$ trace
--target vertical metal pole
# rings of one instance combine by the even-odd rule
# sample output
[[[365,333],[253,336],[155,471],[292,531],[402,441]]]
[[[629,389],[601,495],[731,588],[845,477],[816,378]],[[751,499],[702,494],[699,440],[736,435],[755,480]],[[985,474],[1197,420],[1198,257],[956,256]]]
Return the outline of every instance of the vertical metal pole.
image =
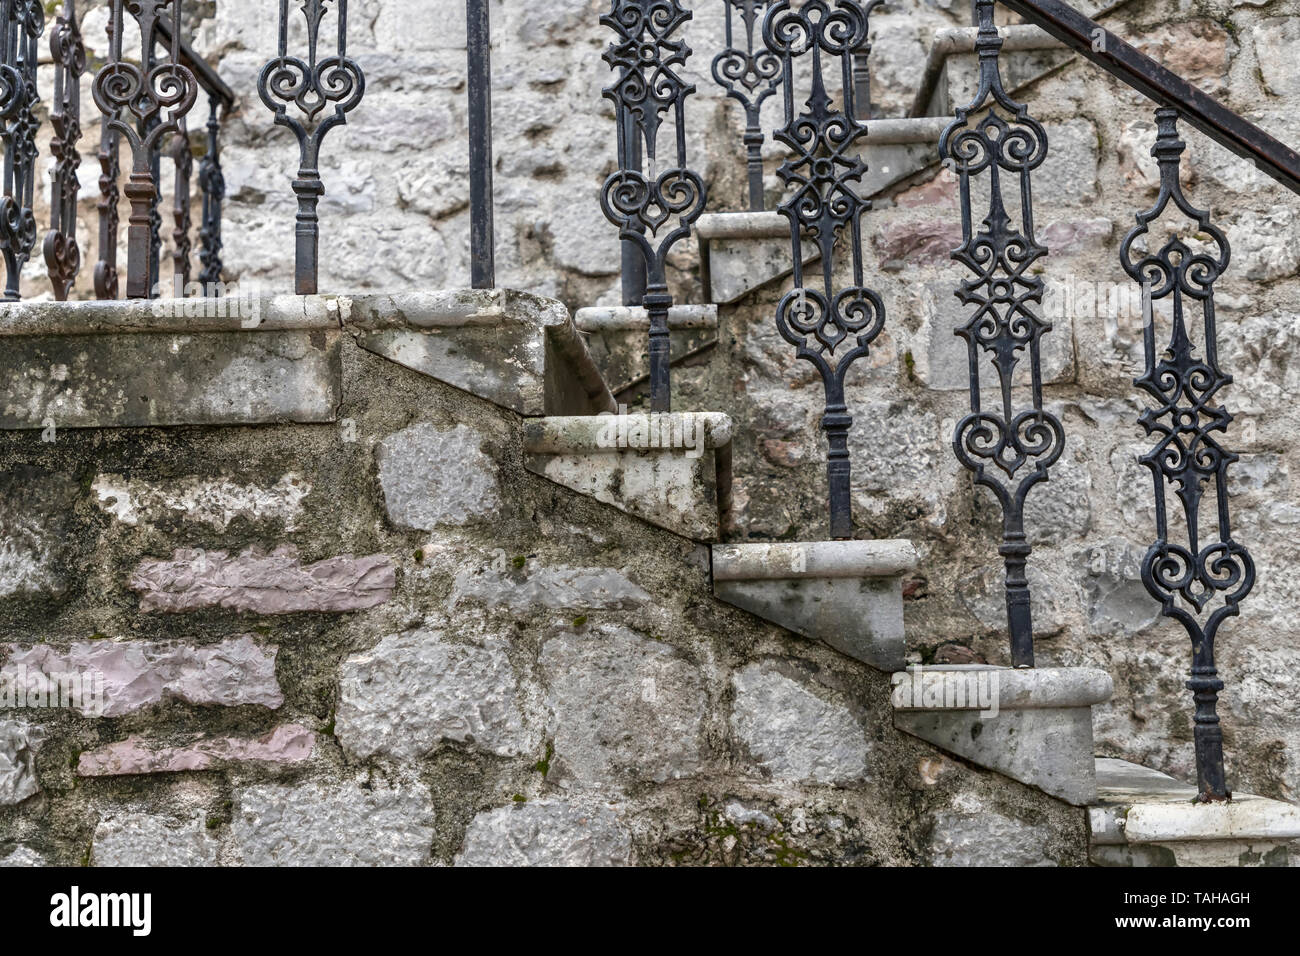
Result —
[[[467,0],[468,120],[470,145],[471,266],[472,284],[475,289],[494,288],[496,284],[494,250],[490,42],[490,18],[487,0]]]
[[[622,284],[623,305],[628,306],[641,306],[646,294],[647,274],[645,254],[640,245],[632,240],[623,240],[621,244]],[[624,127],[623,142],[626,156],[621,157],[623,169],[640,171],[643,164],[643,144],[636,122],[630,111],[620,109],[620,119]]]

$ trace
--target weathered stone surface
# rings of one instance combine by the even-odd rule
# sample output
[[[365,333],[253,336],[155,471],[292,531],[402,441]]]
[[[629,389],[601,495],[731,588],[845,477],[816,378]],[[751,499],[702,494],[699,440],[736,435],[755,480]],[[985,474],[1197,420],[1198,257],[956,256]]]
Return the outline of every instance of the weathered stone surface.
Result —
[[[161,746],[144,738],[136,736],[80,755],[77,766],[78,776],[97,777],[212,770],[244,763],[295,764],[309,759],[315,748],[316,734],[298,724],[280,726],[270,733],[256,739],[232,737],[204,737],[182,746]]]
[[[311,483],[291,472],[272,485],[239,482],[226,478],[207,479],[195,477],[174,481],[153,483],[121,475],[103,474],[97,476],[91,487],[102,510],[129,527],[161,520],[182,520],[206,526],[223,534],[234,520],[241,519],[253,522],[277,521],[286,532],[294,531],[302,513],[302,503],[312,490]]]
[[[928,282],[918,295],[922,321],[913,352],[915,374],[920,381],[932,389],[968,392],[970,380],[968,348],[965,340],[955,334],[955,329],[966,326],[973,314],[971,307],[963,305],[955,295],[952,280]],[[1053,329],[1042,336],[1041,345],[1043,381],[1047,384],[1073,380],[1075,373],[1075,356],[1072,314],[1067,313],[1051,318]],[[994,384],[999,380],[986,352],[981,358],[983,379]],[[1014,378],[1015,385],[1028,386],[1031,380],[1027,362],[1022,362]]]
[[[1018,670],[977,665],[949,665],[940,667],[916,667],[895,676],[892,700],[896,727],[970,761],[1040,789],[1074,805],[1085,805],[1095,800],[1097,791],[1093,755],[1092,706],[1109,700],[1114,688],[1107,672],[1090,668],[1045,668]]]
[[[482,436],[462,423],[447,431],[440,431],[432,424],[420,423],[388,436],[377,446],[376,453],[380,480],[390,521],[399,528],[430,531],[441,525],[463,525],[472,521],[489,519],[502,505],[498,490],[496,463],[482,451]]]
[[[715,540],[720,533],[720,523],[731,510],[731,419],[720,413],[678,413],[645,415],[610,415],[546,418],[525,423],[525,465],[530,471],[661,527],[698,540]]]
[[[0,428],[17,429],[120,427],[186,424],[230,425],[275,422],[333,422],[341,396],[340,333],[336,331],[285,332],[254,330],[195,334],[135,334],[76,336],[5,336],[4,380],[0,387]]]
[[[0,858],[0,868],[11,867],[42,867],[48,865],[47,861],[32,849],[28,847],[20,845],[6,856]]]
[[[355,558],[350,555],[330,558],[304,567],[294,548],[284,545],[268,555],[251,549],[232,559],[227,552],[177,550],[171,559],[142,561],[130,578],[130,587],[141,594],[141,611],[177,613],[208,608],[217,608],[262,614],[283,614],[299,612],[341,612],[363,610],[383,603],[391,597],[396,582],[394,565],[386,554]]]
[[[40,789],[35,767],[35,753],[44,736],[40,729],[23,721],[0,719],[0,806],[15,805],[38,793]]]
[[[524,415],[597,413],[612,408],[613,400],[562,302],[510,289],[459,289],[436,292],[417,291],[340,297],[342,319],[361,347],[393,361]],[[427,104],[421,103],[421,127],[427,124]],[[454,183],[448,183],[446,193],[454,189]]]
[[[956,594],[959,601],[979,622],[988,633],[1003,633],[1008,628],[1005,583],[1005,566],[1000,562],[968,575],[958,582]],[[1045,636],[1060,633],[1066,625],[1068,609],[1062,595],[1038,564],[1031,562],[1027,570],[1030,587],[1032,617],[1035,633]]]
[[[902,575],[916,567],[916,550],[907,541],[857,541],[786,544],[748,544],[713,547],[714,595],[805,637],[821,640],[842,653],[886,671],[900,670],[904,663]]]
[[[481,813],[470,823],[462,849],[455,861],[456,866],[625,866],[631,863],[631,839],[615,813],[607,808],[583,809],[563,801],[547,799],[509,806]]]
[[[1264,212],[1242,210],[1227,230],[1228,239],[1232,249],[1234,270],[1249,279],[1267,282],[1295,276],[1300,272],[1300,217],[1289,205],[1278,205]]]
[[[960,222],[942,221],[916,221],[906,220],[889,224],[874,234],[874,241],[882,263],[913,264],[947,262],[951,253],[962,244],[962,234]]]
[[[93,864],[102,867],[208,867],[218,865],[219,842],[206,828],[204,817],[201,813],[188,820],[135,811],[117,811],[101,820],[95,830],[92,852]]]
[[[237,790],[232,825],[234,841],[245,866],[409,866],[426,864],[429,860],[434,812],[428,789],[421,783],[365,786],[353,783],[327,783],[313,780],[293,785],[257,785]]]
[[[1160,618],[1161,605],[1149,593],[1141,581],[1141,564],[1145,553],[1123,539],[1110,539],[1075,555],[1074,566],[1087,569],[1083,587],[1089,633],[1105,635],[1133,636],[1154,625]]]
[[[284,702],[275,674],[276,651],[261,644],[249,634],[209,645],[193,646],[181,643],[130,641],[104,641],[82,642],[60,647],[49,645],[0,645],[8,653],[5,665],[0,671],[0,681],[12,681],[23,675],[40,674],[50,677],[71,674],[94,676],[103,690],[102,700],[85,699],[77,709],[85,716],[100,716],[94,711],[102,705],[102,716],[113,717],[131,713],[171,697],[196,705],[230,706],[255,705],[276,709]]]
[[[556,762],[578,782],[609,786],[632,781],[663,781],[691,776],[704,768],[707,758],[701,731],[708,700],[701,672],[672,647],[621,627],[603,626],[581,633],[562,633],[546,641],[540,657],[541,676],[546,689],[547,731],[554,744]]]
[[[513,572],[467,568],[457,574],[448,606],[453,610],[462,600],[471,599],[492,607],[507,607],[520,613],[539,608],[562,609],[629,609],[651,602],[651,595],[627,578],[623,573],[611,568],[575,568],[561,567],[524,568]]]
[[[1300,78],[1295,69],[1294,51],[1300,40],[1300,23],[1289,17],[1273,17],[1262,20],[1253,27],[1252,36],[1261,77],[1266,90],[1276,96],[1289,97],[1300,95]]]
[[[0,475],[0,599],[18,595],[61,595],[67,588],[71,555],[66,536],[67,519],[78,495],[74,484],[65,476],[58,476],[37,468],[23,466]]]
[[[780,782],[850,785],[864,780],[867,774],[869,747],[861,724],[848,707],[825,689],[814,690],[810,684],[791,678],[771,664],[750,664],[734,673],[732,679],[735,696],[731,724],[733,732],[752,760],[755,772]]]
[[[1051,866],[1058,865],[1045,851],[1051,835],[1043,828],[1012,819],[991,810],[976,799],[960,800],[955,808],[935,815],[929,847],[929,865],[958,867]]]
[[[519,686],[502,641],[492,640],[482,647],[446,641],[441,632],[416,631],[385,637],[374,649],[348,658],[343,665],[335,734],[347,752],[363,758],[379,753],[409,760],[431,752],[444,742],[453,742],[500,755],[518,755],[533,749],[538,735],[527,732],[519,703]]]
[[[1238,791],[1230,802],[1202,803],[1196,801],[1196,788],[1157,771],[1122,760],[1098,758],[1097,769],[1100,805],[1089,810],[1092,862],[1102,865],[1117,866],[1163,865],[1248,867],[1288,865],[1288,844],[1300,838],[1300,807]]]

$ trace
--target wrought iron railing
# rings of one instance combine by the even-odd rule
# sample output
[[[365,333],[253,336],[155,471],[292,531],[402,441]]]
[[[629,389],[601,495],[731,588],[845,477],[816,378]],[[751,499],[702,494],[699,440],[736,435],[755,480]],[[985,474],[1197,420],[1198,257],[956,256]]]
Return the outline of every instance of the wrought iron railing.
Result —
[[[1157,103],[1160,197],[1122,244],[1122,266],[1143,290],[1146,369],[1135,385],[1156,403],[1140,419],[1156,445],[1141,461],[1152,471],[1157,533],[1141,568],[1146,588],[1191,637],[1196,757],[1202,798],[1226,798],[1214,648],[1217,633],[1251,590],[1256,573],[1249,554],[1232,536],[1226,469],[1237,459],[1221,442],[1232,421],[1219,396],[1231,379],[1218,362],[1214,286],[1231,259],[1225,234],[1185,197],[1179,180],[1180,118],[1300,194],[1300,156],[1060,0],[1000,0],[1009,9]],[[713,77],[744,112],[743,156],[749,212],[765,210],[764,105],[781,92],[784,124],[770,132],[787,153],[777,172],[785,191],[776,211],[789,222],[791,286],[772,317],[779,332],[822,376],[831,538],[853,538],[847,375],[884,328],[885,310],[863,259],[865,147],[870,143],[870,15],[880,0],[725,0],[726,36],[713,61]],[[967,271],[955,290],[969,317],[953,331],[968,345],[970,410],[952,436],[956,458],[1000,502],[1010,662],[1018,668],[1035,664],[1024,503],[1061,455],[1069,436],[1043,401],[1042,342],[1052,328],[1040,313],[1045,286],[1037,267],[1048,253],[1034,232],[1033,177],[1051,159],[1045,130],[1002,85],[1003,38],[994,21],[995,0],[975,0],[979,89],[942,134],[938,157],[957,174],[963,241],[952,257]],[[199,281],[210,290],[223,276],[221,126],[236,97],[181,36],[181,0],[109,0],[109,56],[92,83],[100,116],[97,297],[118,297],[118,206],[122,191],[130,201],[125,296],[155,296],[161,267],[161,156],[171,157],[174,175],[172,273],[185,285],[191,275],[191,110],[202,90],[209,105],[200,163]],[[678,0],[611,0],[601,23],[608,32],[616,170],[590,201],[599,202],[622,240],[624,303],[646,309],[651,409],[665,412],[671,406],[667,257],[705,207],[705,186],[686,151],[691,86],[684,80],[690,10]],[[347,0],[280,0],[278,50],[259,75],[258,94],[298,142],[295,289],[317,292],[320,267],[320,153],[326,134],[359,105],[366,87],[361,62],[348,54]],[[5,150],[0,246],[6,269],[5,298],[13,301],[38,236],[34,217],[38,43],[47,24],[38,0],[0,0],[0,130]],[[69,297],[82,260],[75,225],[82,122],[78,80],[87,69],[76,0],[63,0],[48,34],[53,65],[50,224],[43,251],[55,297]],[[489,0],[466,0],[471,279],[477,289],[495,286]],[[1151,242],[1152,228],[1171,207],[1192,220],[1198,236]],[[128,26],[140,40],[140,63],[123,56]],[[131,172],[120,192],[119,147],[129,149]],[[301,51],[290,42],[296,31],[307,37]],[[1172,321],[1156,312],[1167,301]]]

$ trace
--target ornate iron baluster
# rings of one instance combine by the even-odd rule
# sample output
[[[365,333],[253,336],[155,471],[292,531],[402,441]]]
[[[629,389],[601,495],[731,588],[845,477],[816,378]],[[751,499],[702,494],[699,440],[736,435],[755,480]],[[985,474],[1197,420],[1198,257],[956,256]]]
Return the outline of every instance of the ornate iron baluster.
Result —
[[[124,191],[131,203],[128,230],[127,297],[144,299],[151,295],[156,274],[151,271],[154,214],[158,196],[153,163],[163,136],[180,132],[180,121],[196,100],[197,83],[191,71],[179,62],[180,0],[113,0],[110,60],[96,75],[93,90],[96,103],[106,117],[109,128],[127,141],[132,153],[132,171]],[[138,25],[142,51],[154,49],[159,18],[170,8],[172,19],[169,58],[146,69],[122,60],[123,9],[125,5]]]
[[[33,209],[35,192],[35,162],[38,154],[35,138],[39,123],[33,110],[39,99],[36,83],[39,38],[44,28],[44,9],[39,0],[5,0],[0,26],[0,56],[0,120],[5,148],[3,197],[0,201],[0,245],[6,265],[5,300],[19,300],[21,271],[29,260],[37,239],[37,228]]]
[[[77,18],[74,0],[65,0],[63,10],[58,16],[50,36],[49,46],[55,67],[55,80],[51,119],[53,134],[50,150],[55,162],[51,188],[51,228],[44,240],[43,251],[55,298],[61,302],[67,299],[81,265],[81,253],[76,239],[77,203],[80,184],[77,173],[82,158],[76,146],[81,138],[80,115],[80,78],[87,68],[86,54]]]
[[[1177,136],[1178,111],[1164,108],[1157,110],[1158,137],[1153,152],[1160,167],[1161,189],[1154,208],[1137,216],[1138,225],[1124,240],[1121,253],[1123,267],[1142,287],[1146,368],[1135,384],[1157,402],[1139,417],[1147,434],[1158,438],[1154,448],[1139,460],[1153,473],[1157,537],[1143,560],[1142,577],[1147,590],[1163,605],[1163,614],[1182,623],[1193,643],[1193,661],[1188,684],[1195,702],[1194,738],[1200,800],[1227,800],[1222,731],[1216,710],[1218,694],[1225,684],[1218,679],[1214,653],[1215,638],[1222,621],[1239,613],[1239,604],[1253,588],[1256,572],[1249,552],[1231,537],[1226,469],[1239,458],[1220,444],[1214,433],[1225,433],[1233,418],[1215,399],[1233,381],[1218,365],[1214,285],[1230,263],[1230,248],[1224,233],[1210,222],[1210,212],[1197,209],[1184,197],[1178,176],[1184,144]],[[1190,243],[1175,235],[1157,252],[1134,249],[1171,204],[1196,223],[1197,240]],[[1162,355],[1157,349],[1154,301],[1172,296],[1172,334]],[[1165,487],[1171,487],[1181,503],[1187,546],[1171,543]],[[1218,537],[1206,545],[1200,519],[1207,483],[1211,482],[1217,507]],[[1192,301],[1201,303],[1205,359],[1197,359],[1184,313]],[[1205,615],[1210,602],[1222,598],[1222,605]]]
[[[976,307],[970,321],[955,331],[968,342],[971,412],[958,424],[953,445],[958,460],[975,475],[975,482],[992,490],[1003,512],[1003,542],[999,551],[1005,561],[1007,606],[1013,667],[1032,667],[1034,662],[1030,593],[1025,569],[1031,550],[1024,530],[1024,504],[1031,487],[1049,478],[1049,470],[1064,450],[1064,431],[1058,419],[1043,409],[1040,340],[1052,327],[1034,311],[1044,295],[1043,279],[1028,274],[1032,265],[1048,251],[1035,240],[1030,175],[1048,155],[1045,130],[1003,89],[998,62],[1002,41],[994,24],[992,0],[977,0],[980,87],[969,107],[961,108],[941,137],[940,151],[945,163],[959,173],[964,242],[952,257],[975,273],[975,279],[962,281],[957,294],[963,304]],[[981,407],[981,351],[997,374],[1001,403],[999,410]],[[1017,412],[1012,393],[1014,375],[1027,354],[1033,407]],[[972,216],[972,182],[987,173],[990,201],[989,212],[977,229]],[[1018,229],[1009,216],[1002,191],[1003,172],[1017,180],[1021,220]],[[986,110],[986,115],[972,126],[971,115]]]
[[[794,287],[779,303],[776,314],[777,327],[784,340],[797,347],[797,356],[815,365],[823,379],[826,398],[822,427],[828,438],[828,473],[831,537],[836,540],[853,538],[848,438],[853,419],[848,412],[844,391],[845,378],[852,363],[869,354],[870,345],[885,326],[885,308],[878,294],[865,286],[862,253],[861,215],[872,207],[853,187],[868,169],[853,147],[868,130],[855,120],[852,55],[867,33],[870,13],[881,0],[864,6],[852,0],[808,0],[795,10],[789,0],[772,3],[763,27],[765,44],[780,58],[783,70],[785,126],[774,135],[794,153],[778,171],[791,193],[777,211],[790,222]],[[846,231],[854,284],[837,290],[834,284],[834,246]],[[795,114],[796,58],[811,55],[811,88],[802,112]],[[821,287],[805,285],[803,240],[814,242],[821,254]],[[826,84],[824,58],[839,62],[840,101],[837,107]],[[851,346],[837,356],[837,348]]]
[[[766,45],[756,50],[756,29],[760,24],[760,13],[768,0],[724,0],[726,7],[726,48],[713,59],[712,71],[715,81],[744,108],[746,119],[746,131],[743,139],[747,152],[750,211],[764,210],[764,174],[762,152],[764,135],[761,124],[761,110],[764,102],[777,91],[782,81],[781,61]],[[737,44],[735,34],[735,20],[739,15],[745,35],[743,46]],[[762,41],[761,30],[757,38]]]
[[[471,260],[472,286],[477,289],[486,289],[495,287],[495,238],[494,231],[491,104],[491,68],[490,64],[491,36],[488,0],[467,0],[467,68],[471,226]]]
[[[220,161],[219,135],[221,128],[218,100],[211,98],[207,128],[207,151],[200,163],[198,180],[202,194],[202,219],[200,231],[200,260],[202,268],[198,277],[206,295],[215,295],[215,287],[220,283],[223,264],[221,259],[222,241],[222,208],[225,195],[225,183]]]
[[[618,38],[606,51],[603,58],[619,75],[614,85],[602,91],[616,106],[619,170],[606,180],[600,201],[606,217],[620,228],[620,239],[637,243],[645,258],[647,279],[643,304],[650,316],[649,351],[651,404],[653,412],[668,412],[671,407],[668,313],[674,299],[667,288],[665,261],[673,245],[690,234],[690,227],[703,211],[706,199],[704,183],[687,165],[684,117],[685,98],[695,91],[673,68],[684,64],[692,51],[683,41],[671,39],[672,34],[693,15],[674,0],[613,0],[610,12],[600,22],[616,31]],[[665,169],[659,166],[658,137],[670,109],[675,127],[675,164]],[[636,155],[638,142],[644,146],[644,164]],[[672,221],[677,224],[660,239],[659,232]]]
[[[347,0],[337,0],[337,55],[318,57],[320,27],[332,0],[301,0],[301,9],[306,21],[308,36],[308,61],[288,55],[289,0],[280,0],[279,55],[264,66],[258,78],[258,91],[265,105],[274,112],[274,123],[288,128],[296,135],[300,150],[300,168],[292,186],[297,197],[295,289],[298,294],[316,294],[318,286],[319,202],[325,191],[318,167],[320,148],[325,135],[336,126],[346,124],[346,114],[358,105],[365,91],[364,76],[358,64],[346,56]],[[302,115],[302,120],[287,114],[288,105],[294,104]],[[321,112],[333,103],[334,111],[319,119]]]
[[[118,182],[120,175],[119,152],[120,138],[105,115],[101,120],[101,144],[97,157],[101,171],[98,181],[100,198],[97,204],[99,231],[98,241],[99,257],[94,269],[95,294],[98,299],[118,299],[119,285],[117,265],[117,241],[119,226],[118,204],[121,197]]]
[[[175,169],[173,215],[174,228],[173,235],[173,258],[174,280],[182,295],[190,282],[192,243],[190,236],[191,224],[190,202],[192,197],[190,185],[193,172],[193,158],[186,126],[182,120],[179,134],[175,139],[172,152],[172,157]]]

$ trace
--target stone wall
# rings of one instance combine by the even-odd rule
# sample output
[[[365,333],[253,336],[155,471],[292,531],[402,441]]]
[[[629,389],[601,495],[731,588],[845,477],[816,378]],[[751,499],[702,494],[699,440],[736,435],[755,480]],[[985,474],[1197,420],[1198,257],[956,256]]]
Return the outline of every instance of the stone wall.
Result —
[[[102,673],[101,704],[0,708],[0,863],[118,864],[909,863],[1083,863],[1087,853],[1084,811],[953,759],[894,729],[885,675],[712,599],[707,549],[560,487],[525,470],[520,417],[360,349],[345,332],[338,343],[342,394],[335,424],[67,430],[44,442],[40,429],[0,434],[0,493],[5,524],[0,561],[0,684],[16,675]],[[233,387],[199,362],[192,387],[216,397]]]

